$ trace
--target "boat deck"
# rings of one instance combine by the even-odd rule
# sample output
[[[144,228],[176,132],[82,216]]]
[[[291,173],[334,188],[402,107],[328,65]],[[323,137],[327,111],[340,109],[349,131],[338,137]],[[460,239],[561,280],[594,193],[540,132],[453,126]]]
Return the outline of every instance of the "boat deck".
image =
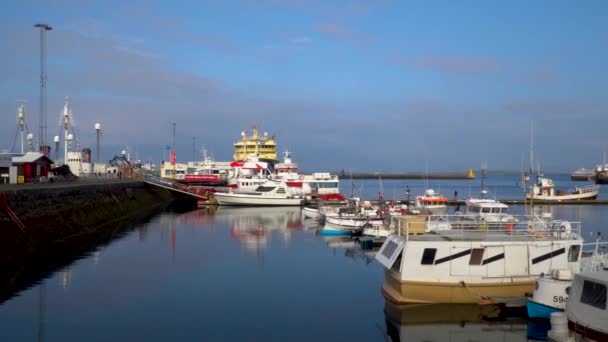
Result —
[[[572,234],[562,234],[562,236],[555,235],[550,232],[542,232],[534,233],[519,231],[514,232],[494,231],[480,231],[454,230],[449,231],[436,231],[423,234],[409,235],[407,240],[418,241],[478,241],[499,242],[512,241],[516,242],[537,241],[545,241],[564,240],[577,238],[579,236]]]

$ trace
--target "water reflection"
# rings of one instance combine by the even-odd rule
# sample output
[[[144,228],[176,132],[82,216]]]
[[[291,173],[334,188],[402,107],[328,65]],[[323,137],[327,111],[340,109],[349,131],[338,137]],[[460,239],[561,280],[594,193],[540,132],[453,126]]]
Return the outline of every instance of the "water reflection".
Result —
[[[500,306],[492,305],[446,304],[423,304],[397,305],[385,300],[386,335],[393,341],[491,341],[495,342],[504,341],[528,341],[527,332],[528,328],[521,309],[515,312]]]
[[[267,244],[274,233],[280,236],[285,245],[288,245],[291,239],[291,229],[302,229],[301,208],[293,207],[258,208],[219,207],[215,213],[216,222],[227,223],[230,228],[230,236],[241,241],[242,247],[246,250],[255,252],[266,248]]]

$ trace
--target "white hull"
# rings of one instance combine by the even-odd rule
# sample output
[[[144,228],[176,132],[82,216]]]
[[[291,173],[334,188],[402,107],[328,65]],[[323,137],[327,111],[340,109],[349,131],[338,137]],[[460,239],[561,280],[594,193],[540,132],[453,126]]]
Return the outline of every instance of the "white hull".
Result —
[[[389,236],[375,257],[386,269],[386,281],[382,291],[387,299],[399,304],[412,303],[479,303],[489,300],[497,303],[506,299],[515,300],[533,291],[535,282],[541,274],[547,274],[553,269],[568,270],[573,273],[580,269],[580,249],[583,241],[580,237],[580,225],[576,223],[574,229],[571,222],[554,221],[547,223],[543,222],[545,230],[536,229],[535,222],[521,222],[506,230],[496,230],[484,229],[481,225],[476,229],[468,228],[435,231],[431,234],[416,230],[415,223],[411,223],[410,227],[401,225],[400,232],[403,236],[393,235]]]
[[[393,233],[394,232],[390,229],[385,228],[381,226],[377,226],[377,227],[364,228],[362,232],[363,235],[378,237],[387,237]]]
[[[344,218],[326,217],[326,225],[330,227],[337,228],[343,228],[347,229],[354,228],[360,228],[368,224],[375,226],[380,226],[383,224],[383,220],[376,219],[358,218]]]
[[[255,195],[228,193],[216,193],[215,197],[219,205],[230,205],[253,206],[300,206],[303,202],[303,198],[295,198],[275,197]]]
[[[317,218],[320,216],[319,211],[319,210],[315,208],[305,207],[302,210],[303,216],[311,218]]]
[[[598,197],[599,189],[585,193],[577,194],[555,195],[551,196],[541,195],[536,195],[532,196],[529,194],[526,195],[526,197],[529,201],[531,199],[535,201],[553,202],[568,201],[581,200],[590,199],[594,199]]]
[[[534,292],[532,300],[537,303],[540,304],[557,309],[564,310],[568,299],[568,294],[566,289],[571,286],[571,278],[569,277],[564,280],[553,279],[547,276],[539,278],[537,287]]]

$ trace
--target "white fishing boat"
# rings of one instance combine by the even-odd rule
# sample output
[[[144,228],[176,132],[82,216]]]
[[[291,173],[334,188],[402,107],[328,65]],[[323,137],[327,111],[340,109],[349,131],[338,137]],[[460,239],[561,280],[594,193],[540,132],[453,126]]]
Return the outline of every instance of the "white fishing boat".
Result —
[[[423,196],[417,196],[415,202],[415,208],[413,209],[423,212],[429,212],[433,214],[446,214],[447,208],[448,198],[444,197],[439,194],[435,193],[434,189],[427,189]]]
[[[554,182],[550,178],[539,177],[537,181],[526,195],[526,199],[529,201],[540,202],[554,202],[578,200],[593,200],[597,198],[599,191],[599,186],[594,185],[583,187],[576,187],[568,192],[560,190],[556,191]]]
[[[389,236],[375,257],[385,268],[385,281],[382,291],[386,299],[398,304],[417,303],[507,303],[518,300],[522,303],[526,294],[533,292],[534,285],[540,274],[547,274],[553,269],[562,269],[576,272],[580,267],[580,253],[583,240],[580,236],[580,223],[572,223],[565,221],[536,221],[519,220],[504,229],[487,229],[480,221],[476,227],[456,228],[426,232],[424,227],[416,228],[414,223],[406,222],[398,227],[396,235]]]
[[[367,227],[363,227],[362,234],[362,235],[366,236],[381,237],[387,237],[394,233],[394,230],[390,227],[388,227],[384,225],[372,225]]]
[[[285,182],[292,190],[305,196],[315,197],[325,201],[344,201],[345,199],[340,193],[338,176],[325,172],[318,172],[310,174],[300,174],[298,171],[298,165],[292,162],[291,153],[286,149],[283,154],[284,158],[283,162],[276,165],[274,177]]]
[[[215,198],[220,205],[262,206],[300,206],[303,202],[303,198],[292,194],[284,183],[285,182],[268,181],[265,183],[257,187],[255,191],[243,192],[220,193],[220,192],[214,194]]]
[[[372,226],[379,226],[383,224],[383,218],[379,217],[374,217],[357,216],[353,217],[326,217],[326,226],[337,228],[351,229],[352,228],[361,228],[367,225]]]
[[[528,298],[526,305],[529,318],[538,319],[549,320],[552,312],[564,311],[568,298],[568,294],[572,279],[572,272],[569,270],[557,270],[553,269],[547,274],[542,274],[535,284],[534,292],[532,298]]]
[[[571,173],[571,180],[574,181],[590,181],[594,179],[595,175],[595,171],[592,169],[581,168]]]
[[[576,334],[578,338],[594,341],[608,341],[608,309],[607,305],[608,291],[608,272],[582,272],[575,275],[570,289],[566,313],[569,330]]]
[[[302,208],[302,213],[304,217],[313,218],[318,218],[320,215],[319,210],[318,208],[308,207],[306,206]]]
[[[472,198],[465,201],[465,208],[463,212],[457,211],[455,214],[455,220],[465,224],[474,223],[485,224],[490,228],[503,227],[510,224],[516,223],[518,219],[508,213],[509,206],[496,200],[483,198],[477,199]]]

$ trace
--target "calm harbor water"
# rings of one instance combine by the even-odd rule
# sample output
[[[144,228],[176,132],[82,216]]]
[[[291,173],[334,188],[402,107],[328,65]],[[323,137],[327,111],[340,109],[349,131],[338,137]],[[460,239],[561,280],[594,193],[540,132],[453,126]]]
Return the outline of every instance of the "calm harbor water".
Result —
[[[101,247],[67,266],[0,305],[0,341],[162,341],[171,339],[211,341],[240,340],[315,340],[384,341],[388,340],[427,341],[526,341],[534,335],[534,327],[521,317],[499,318],[489,309],[472,306],[420,306],[394,307],[386,304],[380,292],[383,279],[383,269],[372,257],[347,241],[318,235],[314,222],[303,219],[299,208],[242,208],[212,207],[184,213],[164,212],[109,245]],[[541,210],[552,211],[555,218],[582,221],[584,238],[592,242],[595,231],[603,231],[607,237],[608,206],[546,206]],[[514,198],[515,181],[489,179],[490,191],[494,181],[501,198]],[[459,181],[440,181],[443,194],[467,187]],[[423,191],[425,181],[408,181],[414,195]],[[383,181],[385,195],[393,182],[395,190],[405,182]],[[365,188],[373,193],[376,181],[366,181]],[[524,212],[523,207],[513,207],[514,211]]]

